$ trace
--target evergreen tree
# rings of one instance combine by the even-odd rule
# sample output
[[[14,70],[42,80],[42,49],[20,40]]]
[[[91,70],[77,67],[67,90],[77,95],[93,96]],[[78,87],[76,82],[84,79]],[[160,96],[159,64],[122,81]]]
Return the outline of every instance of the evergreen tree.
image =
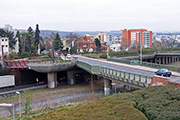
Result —
[[[97,38],[94,40],[97,48],[97,52],[100,50],[101,46],[100,40]]]
[[[27,31],[28,31],[28,52],[32,53],[30,52],[32,52],[32,48],[33,44],[32,46],[33,36],[33,29],[30,27],[32,26],[30,26]]]
[[[18,47],[19,45],[19,53],[22,53],[22,50],[20,37],[19,29],[16,34],[16,38],[18,38],[19,43]]]
[[[38,47],[40,37],[40,33],[39,26],[40,25],[36,24],[35,37],[35,43],[34,43],[36,50]]]
[[[56,51],[60,49],[61,42],[60,37],[58,33],[56,33],[55,38],[53,43],[54,47],[55,52]]]

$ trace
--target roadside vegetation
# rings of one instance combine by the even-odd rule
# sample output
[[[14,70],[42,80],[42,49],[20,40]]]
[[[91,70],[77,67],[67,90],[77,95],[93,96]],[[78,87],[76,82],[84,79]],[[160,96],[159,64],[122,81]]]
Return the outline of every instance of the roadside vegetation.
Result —
[[[180,66],[180,62],[176,62],[174,63],[169,64],[175,66]]]
[[[36,112],[40,114],[27,116],[21,119],[26,120],[55,120],[59,119],[66,120],[72,120],[76,119],[81,120],[121,120],[156,120],[179,120],[180,118],[180,90],[179,88],[171,87],[165,87],[163,86],[159,87],[155,86],[157,87],[150,87],[140,90],[135,91],[131,93],[119,93],[115,95],[109,96],[102,99],[96,101],[83,104],[67,106],[49,110],[40,112]]]
[[[136,50],[123,51],[117,52],[109,52],[109,56],[113,57],[114,56],[118,57],[133,56],[139,55],[140,52],[137,48]],[[173,51],[177,52],[180,51],[180,48],[174,48],[160,49],[145,48],[143,48],[142,51],[143,54],[153,54],[153,53],[158,51],[165,52],[169,52]],[[87,54],[84,54],[85,57],[98,58],[96,59],[102,58],[107,59],[107,53],[98,53],[100,54],[95,53],[91,53],[91,56],[90,53]]]

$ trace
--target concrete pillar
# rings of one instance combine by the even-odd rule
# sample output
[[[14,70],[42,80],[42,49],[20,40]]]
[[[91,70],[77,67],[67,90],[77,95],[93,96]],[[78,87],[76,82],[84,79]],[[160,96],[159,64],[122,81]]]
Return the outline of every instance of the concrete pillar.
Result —
[[[172,62],[170,63],[174,63],[174,57],[172,57]]]
[[[161,57],[159,57],[159,64],[161,64]]]
[[[73,85],[76,83],[75,80],[74,76],[74,72],[73,71],[69,71],[68,70],[67,75],[68,84]]]
[[[155,58],[155,62],[157,65],[157,58]]]
[[[55,72],[51,73],[48,73],[48,88],[56,88],[57,86],[57,73]]]
[[[165,64],[165,57],[162,57],[162,64]]]
[[[166,57],[166,64],[168,64],[168,57]]]
[[[111,82],[113,81],[104,79],[104,94],[106,95],[110,95],[112,86],[111,87]]]

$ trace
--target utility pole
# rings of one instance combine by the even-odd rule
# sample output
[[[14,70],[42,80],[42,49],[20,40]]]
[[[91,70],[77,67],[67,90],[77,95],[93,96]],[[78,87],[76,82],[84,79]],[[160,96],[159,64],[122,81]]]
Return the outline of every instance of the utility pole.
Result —
[[[52,50],[53,60],[53,64],[55,59],[54,56],[54,40],[52,38],[53,43],[52,41]]]
[[[142,65],[142,43],[141,32],[140,33],[140,65]]]

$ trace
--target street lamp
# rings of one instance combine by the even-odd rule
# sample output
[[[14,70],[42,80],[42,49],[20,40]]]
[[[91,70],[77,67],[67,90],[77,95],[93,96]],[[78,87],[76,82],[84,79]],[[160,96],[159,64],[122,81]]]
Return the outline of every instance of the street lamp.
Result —
[[[15,93],[19,95],[19,115],[21,118],[21,99],[20,92],[19,91],[15,91],[17,92]]]

